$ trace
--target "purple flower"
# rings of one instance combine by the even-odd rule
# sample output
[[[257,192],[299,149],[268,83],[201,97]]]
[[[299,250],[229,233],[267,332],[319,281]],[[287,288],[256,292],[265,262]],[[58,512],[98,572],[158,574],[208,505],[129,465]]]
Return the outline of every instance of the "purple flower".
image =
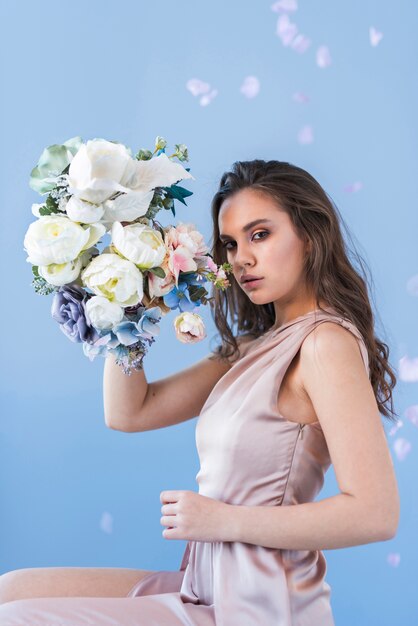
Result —
[[[51,311],[52,316],[60,325],[61,330],[72,342],[83,342],[92,343],[99,338],[99,334],[94,327],[90,325],[86,315],[85,302],[85,293],[83,289],[76,284],[68,284],[60,287],[55,294],[52,302]]]

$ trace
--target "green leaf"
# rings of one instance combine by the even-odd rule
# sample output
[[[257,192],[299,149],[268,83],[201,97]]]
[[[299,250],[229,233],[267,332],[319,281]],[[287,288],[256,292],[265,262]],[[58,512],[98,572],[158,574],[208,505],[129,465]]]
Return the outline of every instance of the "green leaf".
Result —
[[[38,270],[38,266],[34,265],[32,265],[32,271],[35,277],[38,277],[39,275]]]
[[[207,291],[203,286],[192,285],[188,285],[188,290],[190,295],[190,299],[194,302],[197,301],[209,293]]]
[[[165,278],[166,274],[162,267],[154,267],[152,268],[151,268],[147,271],[151,272],[157,276],[161,278]]]
[[[32,281],[31,285],[32,285],[36,293],[40,295],[49,295],[54,292],[58,290],[58,288],[52,285],[51,285],[40,276],[36,276]]]
[[[41,207],[39,207],[39,214],[43,216],[46,215],[56,214],[61,213],[58,208],[58,204],[54,198],[49,195],[46,200],[45,202],[45,206]]]
[[[167,196],[178,200],[187,206],[186,201],[185,203],[184,198],[193,195],[193,192],[175,184],[170,187],[162,187],[166,192]]]
[[[52,210],[58,208],[58,204],[54,198],[49,195],[48,196],[45,203],[47,208]]]

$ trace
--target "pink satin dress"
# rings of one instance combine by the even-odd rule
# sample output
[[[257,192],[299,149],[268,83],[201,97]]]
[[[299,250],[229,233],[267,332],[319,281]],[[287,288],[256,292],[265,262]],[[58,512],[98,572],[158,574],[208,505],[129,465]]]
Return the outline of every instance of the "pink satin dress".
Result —
[[[334,626],[330,599],[331,587],[325,580],[326,561],[321,550],[274,549],[241,542],[210,542],[188,541],[179,570],[153,572],[138,582],[125,598],[42,598],[19,600],[0,605],[0,626],[179,626]],[[277,410],[278,391],[285,373],[307,335],[323,321],[334,321],[349,330],[357,339],[364,364],[369,375],[368,354],[362,336],[352,323],[328,307],[325,312],[315,310],[298,317],[252,341],[242,345],[240,358],[216,384],[203,406],[196,425],[196,442],[201,466],[196,477],[199,493],[234,505],[267,506],[286,506],[313,501],[323,487],[324,475],[331,462],[326,442],[319,422],[304,425],[285,419]]]

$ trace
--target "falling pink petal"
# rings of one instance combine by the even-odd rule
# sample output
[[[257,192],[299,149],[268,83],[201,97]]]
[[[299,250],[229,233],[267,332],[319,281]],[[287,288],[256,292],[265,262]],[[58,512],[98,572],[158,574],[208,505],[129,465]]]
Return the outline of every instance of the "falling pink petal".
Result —
[[[253,98],[258,95],[260,88],[260,83],[257,77],[253,76],[247,76],[244,80],[241,86],[240,91],[248,98]]]
[[[417,296],[418,296],[418,274],[413,276],[408,280],[407,285],[407,291],[410,295]]]
[[[186,88],[191,92],[193,96],[197,96],[209,92],[210,88],[210,84],[209,84],[198,79],[194,78],[187,81]]]
[[[206,106],[215,98],[218,93],[219,92],[215,89],[211,89],[213,90],[209,93],[202,96],[199,101],[201,106]]]
[[[297,34],[298,28],[295,23],[291,23],[289,18],[287,14],[284,13],[278,17],[276,33],[280,38],[284,46],[289,46]]]
[[[418,405],[413,405],[409,407],[408,407],[405,412],[407,419],[409,419],[414,426],[418,427]]]
[[[113,531],[113,517],[110,513],[106,512],[105,511],[102,515],[100,522],[100,527],[102,531],[110,535]]]
[[[311,43],[311,40],[305,36],[301,34],[298,34],[293,40],[290,45],[291,45],[292,50],[293,49],[299,53],[304,53],[309,47]]]
[[[418,382],[418,357],[412,358],[412,359],[406,356],[399,359],[399,364],[398,368],[399,376],[400,380],[407,382]]]
[[[409,453],[412,447],[410,441],[405,438],[399,437],[393,442],[393,448],[397,457],[399,461],[403,461]]]
[[[298,133],[298,142],[301,144],[309,144],[313,142],[313,131],[311,126],[310,125],[306,125],[300,129]]]
[[[305,93],[301,92],[295,92],[293,95],[293,99],[295,102],[302,103],[306,103],[310,101],[310,98]]]
[[[393,567],[398,567],[398,566],[400,562],[400,554],[398,553],[389,553],[387,557],[387,563]]]
[[[360,181],[356,181],[353,183],[351,183],[347,185],[344,187],[344,191],[348,193],[354,193],[360,191],[363,187],[363,183]]]
[[[369,29],[369,34],[370,42],[373,47],[376,47],[379,43],[380,41],[383,37],[383,33],[378,31],[375,27],[371,26]]]
[[[325,68],[331,64],[331,58],[329,50],[327,46],[323,45],[318,48],[316,54],[316,61],[317,65],[321,68]]]
[[[403,424],[402,420],[398,420],[395,425],[393,425],[389,432],[389,436],[393,436],[403,425]]]
[[[274,3],[271,7],[272,11],[281,13],[282,12],[292,12],[296,11],[298,7],[297,4],[297,0],[278,0],[278,1]]]

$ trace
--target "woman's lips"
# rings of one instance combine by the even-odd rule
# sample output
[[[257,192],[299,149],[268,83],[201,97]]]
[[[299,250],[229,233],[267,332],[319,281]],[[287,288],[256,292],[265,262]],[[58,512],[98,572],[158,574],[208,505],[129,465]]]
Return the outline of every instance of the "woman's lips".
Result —
[[[263,279],[264,278],[260,278],[258,279],[257,279],[246,281],[243,283],[242,284],[243,288],[247,289],[248,288],[256,287]]]

